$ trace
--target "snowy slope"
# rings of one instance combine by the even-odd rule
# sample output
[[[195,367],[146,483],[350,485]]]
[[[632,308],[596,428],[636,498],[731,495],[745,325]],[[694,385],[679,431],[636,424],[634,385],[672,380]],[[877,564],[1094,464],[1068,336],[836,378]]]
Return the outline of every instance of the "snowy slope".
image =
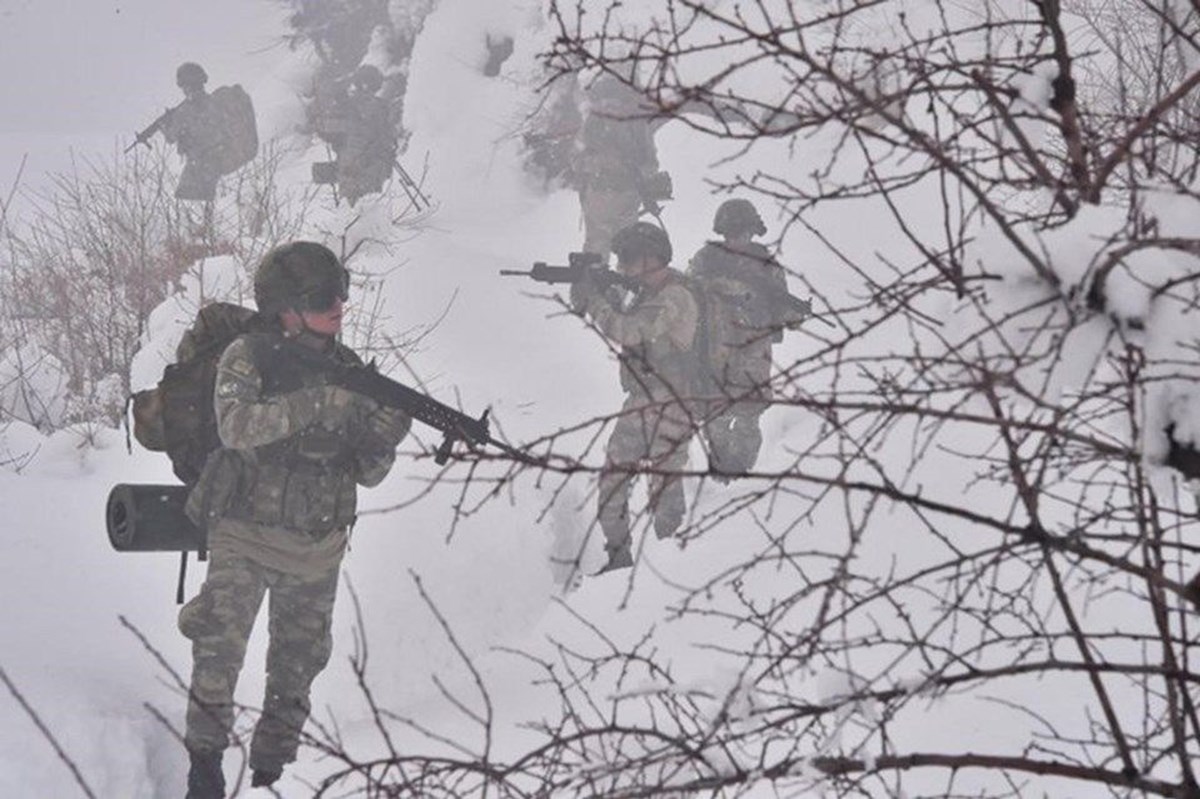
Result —
[[[369,681],[380,704],[472,746],[478,730],[437,691],[433,674],[469,696],[472,680],[410,574],[416,575],[492,690],[503,732],[495,744],[500,756],[513,755],[534,738],[514,723],[555,713],[555,696],[531,684],[538,671],[500,646],[550,656],[549,638],[588,650],[597,640],[575,617],[587,618],[615,640],[633,642],[653,628],[655,645],[677,681],[718,692],[736,687],[739,663],[702,646],[750,635],[699,615],[667,622],[684,586],[696,586],[767,544],[746,513],[686,546],[649,540],[634,574],[589,580],[564,598],[549,559],[563,539],[587,528],[593,504],[587,480],[576,478],[551,508],[557,480],[523,475],[450,531],[460,488],[451,478],[423,494],[438,470],[427,457],[402,457],[383,485],[364,493],[336,615],[334,659],[315,687],[316,718],[336,717],[350,747],[364,754],[380,745],[350,666],[355,619],[347,585],[360,597],[370,646]],[[398,330],[444,318],[407,362],[434,395],[476,414],[489,407],[505,437],[519,444],[618,408],[621,397],[614,364],[602,345],[539,286],[499,277],[496,270],[561,259],[583,239],[573,194],[539,195],[522,174],[513,134],[530,102],[536,54],[549,31],[533,29],[538,3],[441,0],[415,49],[404,126],[414,132],[405,163],[414,174],[426,168],[436,210],[388,249],[372,248],[355,264],[362,272],[386,276],[386,311]],[[0,471],[5,516],[0,666],[53,731],[98,796],[155,797],[179,794],[185,768],[182,751],[142,704],[151,703],[178,729],[184,706],[166,671],[117,620],[124,615],[185,679],[189,652],[174,627],[175,558],[164,555],[118,555],[109,550],[101,529],[104,498],[115,482],[171,482],[169,467],[162,456],[126,449],[119,431],[61,432],[46,439],[15,424],[0,432],[0,452],[29,453],[20,470]],[[658,134],[663,167],[674,175],[676,197],[665,214],[677,252],[686,256],[703,243],[715,205],[704,179],[716,175],[727,179],[788,157],[816,160],[833,142],[816,136],[798,154],[764,145],[736,164],[704,170],[729,152],[678,124]],[[929,716],[891,731],[909,746],[1020,750],[1035,725],[999,705],[972,700],[932,704]],[[243,81],[255,96],[262,131],[283,136],[295,151],[286,174],[301,182],[321,149],[290,133],[300,116],[294,94],[311,65],[302,54],[275,48],[254,52]],[[0,691],[0,796],[70,796],[78,789],[12,696]],[[864,231],[861,219],[885,214],[865,204],[856,215],[822,212],[809,221],[853,255],[881,250],[904,262],[907,244],[886,224]],[[783,260],[838,304],[853,283],[799,230],[786,243]],[[788,446],[804,446],[816,435],[817,420],[802,410],[779,407],[765,417],[768,442],[760,468],[786,467]],[[878,534],[856,567],[865,571],[916,566],[922,554],[905,545],[905,522]],[[166,307],[157,319],[134,382],[150,383],[187,314]],[[476,68],[485,32],[514,32],[518,48],[499,79],[484,78]],[[844,522],[835,508],[825,508],[792,531],[800,544],[844,537]],[[237,696],[251,706],[261,697],[264,630],[258,629]],[[331,765],[307,754],[280,786],[287,798],[312,795],[299,778],[319,780]],[[1042,683],[1046,713],[1079,725],[1081,698]],[[816,701],[846,689],[837,672],[815,663],[803,689]],[[920,678],[917,664],[855,663],[897,685]],[[707,510],[734,498],[739,491],[691,481],[689,495]],[[314,212],[311,236],[346,228],[355,214],[325,207]],[[280,18],[258,13],[238,24],[250,38],[271,41]],[[366,201],[352,235],[364,238],[384,230],[386,215]],[[750,588],[763,598],[795,590],[799,576],[782,572]],[[1098,222],[1084,220],[1073,245],[1056,243],[1085,262]],[[941,456],[946,481],[929,491],[962,492],[955,458]],[[405,751],[436,752],[443,747],[410,732],[396,733]],[[815,345],[803,336],[792,336],[777,355],[786,363]],[[209,279],[237,281],[239,264],[209,263]],[[981,496],[979,509],[1002,511],[1000,497]],[[592,539],[584,563],[597,565],[599,542]],[[193,567],[187,589],[193,594],[202,578]],[[880,457],[899,463],[907,454],[896,449]],[[415,456],[423,450],[410,439],[401,452]],[[719,590],[709,603],[717,608],[731,597]],[[225,763],[231,780],[239,763],[232,754]],[[773,519],[793,524],[785,506]],[[1029,689],[1013,682],[1013,697]]]

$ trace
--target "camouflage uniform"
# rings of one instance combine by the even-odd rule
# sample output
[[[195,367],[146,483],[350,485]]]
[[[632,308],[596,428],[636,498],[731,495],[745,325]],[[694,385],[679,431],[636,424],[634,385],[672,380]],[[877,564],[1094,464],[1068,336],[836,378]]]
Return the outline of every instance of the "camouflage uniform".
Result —
[[[349,116],[345,141],[341,147],[337,147],[337,177],[339,190],[352,206],[363,195],[380,192],[393,170],[397,153],[397,135],[391,123],[388,104],[381,98],[364,92],[359,92],[349,98],[347,105]]]
[[[654,137],[655,123],[638,117],[637,95],[621,86],[608,91],[624,91],[621,95],[596,101],[596,107],[584,118],[572,176],[578,189],[585,228],[584,250],[608,257],[614,233],[638,221],[641,214],[643,201],[643,183],[658,171],[658,163]]]
[[[755,242],[710,241],[693,257],[688,270],[688,276],[702,284],[709,299],[706,315],[712,368],[716,390],[723,398],[714,403],[714,416],[704,424],[714,468],[725,473],[734,474],[752,469],[762,443],[759,419],[770,403],[771,346],[782,339],[781,321],[777,316],[772,299],[787,295],[786,274],[764,246]]]
[[[221,751],[227,746],[234,715],[233,696],[251,628],[265,593],[270,590],[266,697],[251,745],[250,766],[257,771],[276,772],[295,759],[300,732],[310,710],[310,685],[329,659],[331,618],[339,567],[356,507],[356,484],[371,486],[381,481],[394,461],[394,448],[410,422],[398,412],[380,409],[372,400],[324,384],[320,374],[301,368],[281,368],[271,351],[282,343],[282,333],[256,333],[237,338],[220,357],[214,402],[223,448],[213,453],[189,498],[188,514],[207,528],[211,557],[205,582],[199,594],[180,611],[179,628],[193,643],[194,664],[185,742],[190,751]],[[347,364],[362,363],[351,350],[331,340],[301,332],[293,345],[323,349],[333,361]],[[392,414],[390,434],[379,431],[380,414]]]
[[[686,504],[681,480],[676,475],[686,464],[693,427],[688,400],[693,396],[696,372],[695,349],[699,315],[698,304],[679,273],[669,269],[667,278],[656,287],[642,290],[628,309],[622,311],[597,291],[586,292],[577,302],[609,340],[621,346],[621,383],[628,395],[608,441],[605,468],[599,480],[598,517],[610,554],[630,548],[628,501],[634,474],[642,470],[650,471],[650,499],[657,536],[670,537],[682,522]]]
[[[211,201],[215,196],[217,183],[221,175],[220,155],[212,145],[212,130],[222,122],[212,101],[212,94],[202,92],[186,99],[169,113],[163,123],[161,130],[167,142],[175,144],[179,153],[186,161],[176,189],[175,198],[182,200]]]

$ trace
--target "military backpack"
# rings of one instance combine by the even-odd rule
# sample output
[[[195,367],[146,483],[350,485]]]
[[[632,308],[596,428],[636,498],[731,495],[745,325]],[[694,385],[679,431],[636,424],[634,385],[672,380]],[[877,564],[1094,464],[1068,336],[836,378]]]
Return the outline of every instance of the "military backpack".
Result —
[[[177,361],[166,366],[162,377],[155,388],[137,392],[133,397],[134,437],[149,450],[167,452],[176,476],[190,486],[197,480],[210,454],[220,447],[214,404],[217,363],[225,348],[241,335],[270,329],[261,316],[252,310],[234,304],[217,302],[204,306],[185,335],[177,351]]]

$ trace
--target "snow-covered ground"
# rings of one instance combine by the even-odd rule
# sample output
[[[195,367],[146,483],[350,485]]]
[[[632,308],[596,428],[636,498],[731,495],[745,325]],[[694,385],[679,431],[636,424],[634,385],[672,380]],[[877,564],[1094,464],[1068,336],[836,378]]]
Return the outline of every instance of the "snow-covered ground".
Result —
[[[473,681],[437,617],[419,594],[416,577],[480,673],[496,701],[500,756],[518,751],[530,735],[514,724],[557,712],[554,693],[531,684],[538,672],[507,649],[545,654],[550,639],[587,650],[596,639],[575,617],[586,618],[615,640],[634,642],[649,631],[677,683],[721,692],[735,686],[737,663],[703,646],[749,634],[698,615],[667,623],[682,586],[697,586],[763,543],[746,514],[681,547],[650,539],[634,575],[590,579],[565,595],[550,557],[588,528],[594,501],[579,478],[555,501],[557,482],[524,475],[450,531],[460,487],[448,480],[409,506],[438,472],[429,458],[401,457],[387,481],[363,495],[336,613],[334,658],[315,686],[314,717],[335,718],[348,745],[363,753],[381,745],[349,661],[355,649],[351,585],[361,601],[370,651],[367,676],[378,704],[473,747],[479,732],[436,688],[433,677],[469,697]],[[562,259],[583,240],[577,202],[571,192],[540,193],[522,173],[514,131],[530,106],[536,54],[547,41],[536,0],[442,0],[416,43],[404,126],[413,132],[405,163],[414,175],[428,167],[427,190],[437,207],[393,248],[367,250],[355,268],[385,276],[386,311],[397,330],[442,320],[407,362],[433,395],[476,413],[488,407],[507,439],[519,444],[620,407],[615,364],[599,341],[536,285],[498,276],[497,270]],[[144,799],[180,795],[187,764],[167,725],[181,729],[184,702],[169,671],[187,676],[190,653],[175,628],[175,557],[111,552],[103,532],[106,493],[117,482],[173,482],[165,457],[125,446],[124,432],[105,428],[60,431],[46,438],[16,422],[0,430],[0,464],[19,456],[0,476],[5,525],[0,550],[0,667],[57,738],[97,796]],[[300,182],[319,153],[291,132],[301,115],[295,93],[311,62],[277,44],[282,16],[272,3],[238,4],[195,25],[152,15],[147,3],[122,6],[120,13],[171,32],[148,37],[142,25],[112,27],[125,61],[103,54],[116,82],[134,74],[118,110],[103,103],[87,124],[129,129],[172,95],[173,65],[187,57],[205,62],[216,83],[241,81],[254,96],[263,136],[281,136],[294,151],[284,173]],[[705,179],[817,155],[833,145],[818,135],[798,153],[764,145],[733,164],[715,165],[733,151],[675,123],[659,133],[660,158],[676,187],[665,217],[677,252],[686,258],[705,241],[716,204]],[[994,700],[936,704],[890,732],[910,748],[1020,751],[1036,724]],[[58,797],[78,794],[74,779],[9,691],[0,692],[0,797]],[[902,263],[904,243],[890,226],[864,227],[861,220],[876,210],[864,205],[860,216],[821,213],[808,221],[852,255],[886,249]],[[782,258],[836,304],[851,285],[836,263],[799,230],[785,244]],[[818,421],[804,410],[776,407],[767,414],[763,470],[789,463],[788,447],[803,447],[814,437]],[[160,308],[135,369],[134,384],[151,385],[187,318],[187,296]],[[0,25],[11,19],[31,41],[51,42],[52,20],[77,11],[11,1],[0,5]],[[1056,692],[1049,679],[1039,685],[1042,714],[1083,723],[1075,679]],[[498,79],[477,71],[487,32],[515,34],[517,50]],[[258,626],[237,695],[252,707],[261,700],[265,629]],[[307,753],[279,786],[285,798],[312,795],[302,779],[319,780],[331,766]],[[42,119],[0,130],[0,187],[25,143]],[[1065,253],[1089,253],[1105,220],[1086,219],[1047,245]],[[914,557],[900,530],[860,557],[882,569]],[[843,518],[827,509],[792,531],[797,540],[845,535]],[[801,690],[815,699],[834,697],[851,686],[829,670]],[[221,258],[205,264],[207,286],[246,278],[242,266]],[[738,490],[691,483],[689,495],[701,508],[715,508]],[[379,234],[388,216],[368,198],[352,236]],[[337,230],[354,217],[346,208],[316,210],[312,230]],[[798,577],[784,572],[751,589],[762,596],[791,591]],[[776,354],[784,363],[806,352],[811,340],[793,335]],[[948,480],[929,491],[962,492],[953,457],[941,456]],[[405,752],[435,751],[437,745],[410,732],[396,739]],[[1132,289],[1121,292],[1123,313],[1144,311],[1145,299]],[[921,672],[909,665],[889,677],[893,685],[916,685]],[[594,534],[583,561],[589,570],[602,561]],[[1165,200],[1162,218],[1184,220],[1189,211]],[[979,244],[1004,269],[1002,244]],[[203,574],[193,564],[186,587],[194,594]],[[53,92],[26,101],[59,108]],[[410,439],[401,451],[413,456],[423,449]],[[230,754],[225,763],[231,781],[239,762]],[[1010,683],[1013,698],[1030,688]],[[142,36],[152,47],[127,46]],[[1099,351],[1088,339],[1080,353]]]

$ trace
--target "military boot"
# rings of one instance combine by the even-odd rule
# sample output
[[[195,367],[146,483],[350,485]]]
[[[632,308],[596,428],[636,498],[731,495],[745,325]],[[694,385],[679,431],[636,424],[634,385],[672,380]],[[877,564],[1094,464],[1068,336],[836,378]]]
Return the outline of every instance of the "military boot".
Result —
[[[190,766],[187,783],[188,788],[185,799],[225,799],[225,782],[221,764],[223,752],[217,751],[189,750]]]
[[[282,775],[282,769],[274,768],[257,768],[252,771],[251,787],[269,787],[279,780]]]

